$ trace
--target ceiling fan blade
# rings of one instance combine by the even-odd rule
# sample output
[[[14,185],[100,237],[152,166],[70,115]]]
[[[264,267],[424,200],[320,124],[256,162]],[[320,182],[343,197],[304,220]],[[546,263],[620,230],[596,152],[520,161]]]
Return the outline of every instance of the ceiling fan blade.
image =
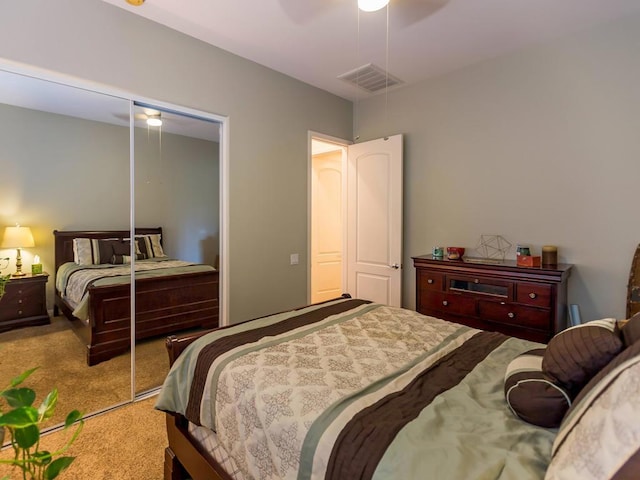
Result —
[[[389,20],[392,25],[400,28],[407,27],[422,20],[427,17],[435,13],[452,0],[391,0],[389,14]]]
[[[316,17],[324,13],[343,1],[345,0],[279,0],[280,5],[285,14],[298,24],[304,24],[308,23]]]

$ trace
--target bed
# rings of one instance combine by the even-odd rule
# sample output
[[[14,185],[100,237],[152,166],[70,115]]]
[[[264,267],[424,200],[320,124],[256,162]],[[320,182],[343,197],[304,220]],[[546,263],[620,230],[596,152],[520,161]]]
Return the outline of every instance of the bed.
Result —
[[[409,311],[346,297],[196,335],[168,337],[167,346],[172,366],[155,406],[167,414],[168,446],[165,453],[165,480],[266,478],[327,479],[626,479],[636,478],[640,462],[640,315],[621,327],[614,319],[604,319],[560,332],[546,345],[475,329]]]
[[[54,314],[58,315],[60,311],[71,321],[75,330],[86,346],[86,363],[91,366],[128,351],[130,347],[130,259],[128,241],[131,232],[125,230],[102,231],[54,231],[55,245],[55,299]],[[136,228],[136,309],[135,336],[137,340],[169,334],[191,329],[211,329],[218,326],[218,270],[210,265],[195,265],[166,258],[162,249],[162,228]],[[97,252],[110,242],[126,246],[127,250],[114,253],[113,248],[99,260]],[[76,287],[77,297],[74,302],[68,293],[71,289],[67,281],[84,275],[84,285]],[[142,246],[144,253],[139,250],[138,243]]]

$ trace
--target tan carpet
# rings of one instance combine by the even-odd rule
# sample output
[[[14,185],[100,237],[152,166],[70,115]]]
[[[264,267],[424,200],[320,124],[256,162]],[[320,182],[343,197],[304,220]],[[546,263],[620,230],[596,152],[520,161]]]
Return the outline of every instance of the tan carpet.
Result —
[[[131,355],[127,353],[91,367],[86,366],[84,345],[73,331],[67,319],[63,317],[53,317],[51,325],[29,327],[0,333],[0,388],[7,386],[13,377],[30,368],[40,367],[24,384],[36,391],[38,404],[52,388],[58,387],[59,401],[55,416],[46,425],[60,424],[71,410],[77,409],[86,414],[102,410],[116,404],[131,401],[130,363]],[[168,370],[168,358],[162,338],[141,342],[136,348],[136,392],[142,392],[161,385]]]
[[[167,445],[165,425],[165,414],[152,409],[155,402],[155,397],[105,413],[87,420],[78,439],[67,453],[77,458],[70,468],[58,478],[64,480],[161,480],[163,476],[164,449]],[[52,450],[61,446],[68,437],[68,432],[61,431],[45,435],[42,440],[42,447]],[[0,464],[0,478],[12,472]],[[5,450],[0,453],[0,458],[6,458],[12,452]],[[13,471],[11,479],[22,478]]]

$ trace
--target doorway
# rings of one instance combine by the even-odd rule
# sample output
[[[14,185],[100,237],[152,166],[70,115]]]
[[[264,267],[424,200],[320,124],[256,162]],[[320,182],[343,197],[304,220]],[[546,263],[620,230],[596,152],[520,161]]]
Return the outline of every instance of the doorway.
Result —
[[[309,195],[309,301],[313,303],[337,297],[345,292],[355,297],[393,306],[401,306],[402,272],[402,199],[403,165],[402,152],[403,136],[399,134],[355,144],[310,133]]]
[[[315,303],[338,297],[345,292],[345,267],[344,263],[345,233],[345,204],[344,200],[345,180],[345,170],[347,151],[346,144],[337,143],[321,136],[311,136],[310,223],[310,303]]]

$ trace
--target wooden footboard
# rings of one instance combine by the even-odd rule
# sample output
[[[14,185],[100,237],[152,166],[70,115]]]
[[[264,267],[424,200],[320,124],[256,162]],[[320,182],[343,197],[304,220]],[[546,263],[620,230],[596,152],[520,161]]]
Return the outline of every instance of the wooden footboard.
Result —
[[[191,274],[176,275],[169,277],[144,279],[136,281],[136,311],[135,336],[137,340],[170,334],[190,329],[210,329],[218,327],[219,319],[218,284],[218,271],[208,271]],[[128,284],[90,288],[89,324],[73,317],[70,307],[56,294],[56,305],[71,320],[77,333],[86,345],[86,363],[91,366],[128,351],[130,347],[130,288]]]

